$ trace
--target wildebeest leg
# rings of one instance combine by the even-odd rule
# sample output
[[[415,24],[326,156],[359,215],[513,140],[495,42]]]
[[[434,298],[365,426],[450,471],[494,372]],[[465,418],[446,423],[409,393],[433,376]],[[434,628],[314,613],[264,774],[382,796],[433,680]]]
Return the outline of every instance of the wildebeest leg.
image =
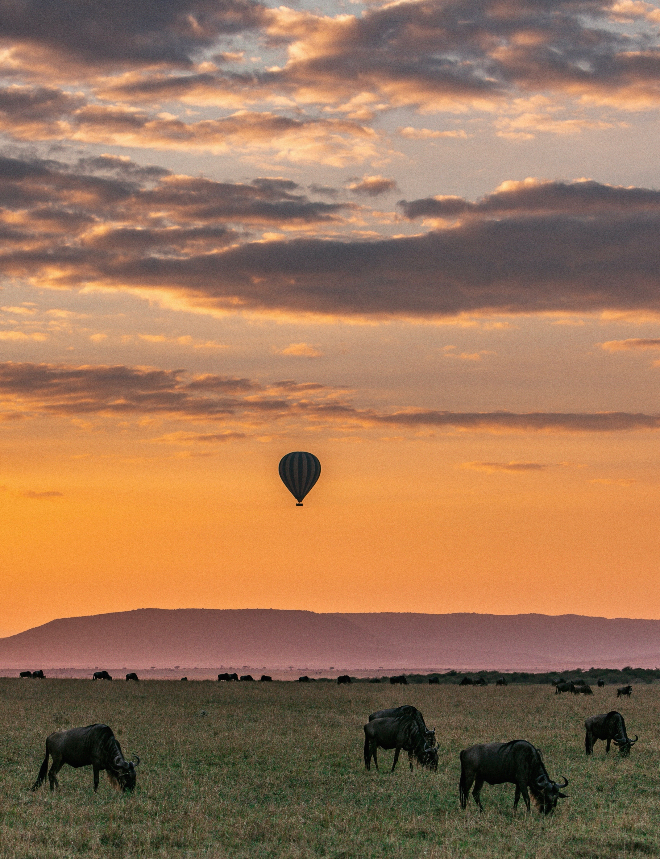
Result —
[[[408,751],[408,757],[410,770],[412,773],[413,769],[413,753],[412,751]]]
[[[400,752],[400,747],[397,746],[395,750],[394,758],[392,767],[391,772],[394,772],[398,759]],[[411,767],[412,769],[412,764]]]
[[[607,738],[606,745],[606,753],[609,753],[610,749],[611,739],[609,738]]]
[[[370,770],[371,751],[369,738],[365,735],[364,750],[364,757],[365,769]]]
[[[585,751],[588,756],[593,753],[594,740],[589,731],[585,735]]]
[[[471,775],[466,775],[465,770],[462,768],[459,786],[459,796],[461,808],[465,809],[467,805],[470,790],[473,783],[473,779]]]
[[[530,799],[526,784],[516,784],[516,788],[514,800],[514,810],[516,810],[521,794],[525,802],[526,808],[529,813],[530,811]]]
[[[55,788],[59,788],[59,784],[56,776],[63,764],[61,760],[57,760],[53,759],[53,762],[48,773],[50,788],[51,792],[55,790]]]
[[[474,787],[472,794],[474,799],[478,806],[481,811],[483,811],[483,807],[480,798],[480,792],[482,788],[484,783],[484,779],[478,776],[475,780]]]
[[[100,769],[95,765],[93,765],[94,787],[94,791],[96,792],[98,788],[99,782],[99,777]]]

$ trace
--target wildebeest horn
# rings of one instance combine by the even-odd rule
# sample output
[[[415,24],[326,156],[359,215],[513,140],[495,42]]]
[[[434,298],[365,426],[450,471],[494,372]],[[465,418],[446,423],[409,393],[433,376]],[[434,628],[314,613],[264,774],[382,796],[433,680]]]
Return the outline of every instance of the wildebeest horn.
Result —
[[[635,739],[634,740],[630,740],[630,743],[631,745],[638,741],[638,735],[635,735]]]
[[[134,754],[131,759],[131,760],[134,764],[134,766],[138,766],[140,762],[140,757],[136,754]]]
[[[118,755],[114,758],[113,762],[114,766],[118,768],[122,768],[125,762],[122,756]]]
[[[557,787],[559,787],[561,789],[565,788],[568,784],[568,779],[565,778],[567,777],[562,777],[564,781],[564,784],[558,784],[557,782]]]

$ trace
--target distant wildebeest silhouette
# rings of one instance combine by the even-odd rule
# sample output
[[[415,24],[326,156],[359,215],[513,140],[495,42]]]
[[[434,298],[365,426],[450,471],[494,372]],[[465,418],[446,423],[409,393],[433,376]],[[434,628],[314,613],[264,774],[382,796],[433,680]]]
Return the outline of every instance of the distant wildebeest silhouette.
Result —
[[[28,670],[24,671],[21,671],[19,676],[21,677],[19,678],[32,678],[32,671]]]
[[[603,679],[598,679],[597,681],[597,685],[600,689],[601,688],[605,686],[605,683]]]
[[[555,694],[560,694],[566,692],[575,692],[575,687],[573,681],[558,681],[554,684],[555,686]]]
[[[476,745],[460,752],[461,772],[459,787],[459,795],[461,807],[466,808],[470,790],[474,784],[472,795],[480,809],[483,810],[480,798],[480,792],[484,783],[493,784],[515,783],[514,810],[522,794],[528,811],[530,811],[530,794],[540,813],[549,814],[556,806],[558,798],[567,796],[560,791],[569,783],[564,776],[564,784],[560,785],[550,779],[542,760],[539,750],[530,743],[523,740],[516,740],[506,743],[497,742]]]
[[[260,682],[272,682],[272,677],[268,675],[263,674],[260,679]]]
[[[311,680],[308,675],[303,675],[298,678],[298,682],[303,683],[307,683],[311,682]]]
[[[479,686],[484,686],[488,685],[488,681],[484,678],[480,676],[477,680],[474,681],[474,685]]]
[[[351,677],[348,675],[340,675],[337,679],[337,683],[338,685],[342,685],[351,684],[352,682]]]
[[[218,675],[218,681],[231,682],[238,682],[239,678],[237,673],[222,673]]]
[[[136,672],[131,672],[126,674],[126,681],[139,681],[139,678]]]
[[[248,675],[241,675],[239,679],[240,681],[245,682],[253,682],[254,680],[253,676],[250,674],[246,674]]]
[[[579,684],[574,684],[573,690],[574,694],[583,694],[592,695],[593,691],[589,685],[583,682]]]
[[[106,680],[111,681],[112,679],[111,675],[105,670],[103,670],[94,672],[92,679],[95,680]]]
[[[429,677],[428,682],[429,685],[438,685],[440,684],[440,680],[438,676],[431,676],[433,677]]]
[[[600,740],[606,741],[606,753],[609,753],[611,741],[617,745],[622,756],[629,755],[631,747],[639,739],[637,734],[634,740],[630,740],[627,735],[624,718],[618,711],[610,711],[609,713],[590,717],[584,722],[586,731],[585,740],[585,750],[587,755],[592,754],[595,741]]]
[[[459,685],[464,686],[470,686],[474,685],[474,681],[469,677],[465,676],[460,682]]]
[[[630,697],[632,690],[632,685],[628,685],[626,686],[617,688],[617,697],[621,697],[626,696]]]
[[[37,778],[31,790],[38,790],[48,774],[51,791],[58,787],[57,774],[64,764],[77,768],[91,765],[93,769],[94,783],[94,791],[98,789],[100,771],[105,770],[113,786],[124,791],[134,789],[136,782],[135,768],[139,763],[139,758],[136,754],[131,761],[126,761],[119,744],[110,728],[103,724],[95,724],[84,727],[76,728],[50,734],[46,741],[46,754]],[[49,755],[53,760],[49,771],[48,766]]]
[[[185,676],[181,678],[181,681],[185,681],[187,682],[189,677]]]
[[[389,679],[390,684],[394,685],[396,684],[407,685],[408,683],[406,676],[404,674],[400,675],[391,676]]]
[[[496,682],[496,686],[507,686],[508,684],[506,678],[502,676],[502,677],[498,678]]]

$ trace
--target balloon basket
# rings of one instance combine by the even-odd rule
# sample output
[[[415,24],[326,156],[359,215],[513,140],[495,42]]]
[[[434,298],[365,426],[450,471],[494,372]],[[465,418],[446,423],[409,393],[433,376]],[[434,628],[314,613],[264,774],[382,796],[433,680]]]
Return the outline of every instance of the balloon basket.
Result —
[[[296,506],[303,506],[303,503],[302,502],[298,502],[297,501]]]

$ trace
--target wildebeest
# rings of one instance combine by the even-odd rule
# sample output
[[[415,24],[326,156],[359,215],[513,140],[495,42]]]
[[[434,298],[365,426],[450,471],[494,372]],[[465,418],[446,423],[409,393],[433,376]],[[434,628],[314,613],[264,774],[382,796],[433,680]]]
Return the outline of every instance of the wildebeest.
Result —
[[[126,674],[126,681],[139,681],[138,675],[134,672],[129,672],[131,673]]]
[[[185,681],[187,682],[189,677],[185,676],[181,678],[181,681]]]
[[[592,754],[595,740],[606,740],[606,754],[610,749],[610,745],[613,741],[619,748],[620,754],[624,756],[629,755],[631,747],[639,739],[637,734],[634,740],[628,739],[624,719],[618,711],[610,711],[609,713],[590,717],[585,720],[585,750],[587,755]]]
[[[311,682],[309,676],[305,675],[298,677],[298,682],[305,683]]]
[[[364,727],[365,738],[364,747],[365,768],[369,770],[372,756],[378,771],[377,748],[390,749],[395,749],[392,771],[394,771],[401,749],[409,753],[410,767],[412,771],[412,755],[423,766],[435,771],[438,765],[438,754],[437,749],[426,742],[425,735],[416,718],[412,717],[385,716],[372,719]]]
[[[564,776],[564,784],[560,785],[549,778],[538,749],[525,740],[516,740],[505,743],[497,742],[475,745],[460,752],[461,770],[459,793],[461,807],[466,808],[470,790],[474,783],[472,794],[479,808],[483,810],[480,798],[480,792],[484,783],[493,784],[511,783],[516,785],[514,804],[515,810],[522,794],[528,811],[530,810],[530,794],[540,813],[548,814],[553,811],[559,797],[567,797],[561,791],[569,782]]]
[[[373,712],[369,716],[369,721],[381,718],[414,719],[417,723],[426,743],[431,746],[435,746],[435,728],[429,729],[426,725],[422,713],[418,709],[411,705],[402,705],[395,708],[388,708]],[[412,753],[409,751],[409,759],[412,767]]]
[[[630,697],[632,690],[632,685],[628,685],[626,686],[617,688],[617,697],[627,696]]]
[[[432,676],[434,677],[429,677],[428,682],[428,684],[433,685],[440,685],[440,680],[438,676]]]
[[[218,675],[218,681],[230,682],[234,681],[238,682],[239,679],[237,673],[223,673]]]
[[[603,679],[598,679],[597,681],[597,685],[600,689],[601,688],[605,686],[605,683]]]
[[[45,679],[45,675],[42,669],[37,670],[32,672],[32,677],[38,679]]]
[[[93,769],[94,783],[94,791],[98,789],[100,771],[105,770],[112,785],[121,791],[133,790],[136,783],[136,774],[135,769],[139,763],[139,758],[136,754],[130,762],[125,760],[120,745],[110,728],[104,724],[95,724],[50,734],[46,741],[46,754],[32,790],[36,791],[48,775],[51,791],[59,786],[56,775],[65,763],[75,768],[92,765]],[[49,755],[53,760],[49,771],[48,766]]]
[[[268,675],[263,674],[260,679],[260,682],[272,682],[272,677]]]
[[[484,686],[488,685],[488,681],[484,678],[480,676],[477,680],[475,680],[473,685],[480,686]]]
[[[248,675],[241,675],[239,679],[242,682],[254,682],[254,677],[250,674],[246,674]]]
[[[106,680],[111,681],[112,679],[111,675],[105,670],[101,670],[103,671],[98,671],[94,672],[92,680]]]
[[[466,676],[461,680],[459,685],[464,686],[470,686],[474,685],[474,681],[469,677]]]
[[[499,677],[496,682],[496,686],[506,686],[509,684],[508,683],[505,677]]]
[[[575,692],[575,687],[573,681],[558,681],[554,684],[555,686],[555,694],[560,694],[566,692]]]
[[[21,671],[20,674],[20,678],[32,678],[32,671],[27,670],[25,671]]]
[[[348,675],[341,675],[337,677],[337,683],[338,685],[342,685],[351,684],[352,682],[351,677]]]
[[[389,677],[389,682],[394,685],[396,684],[407,685],[408,683],[406,676],[402,674],[403,675],[397,675]]]
[[[573,690],[574,694],[586,694],[590,695],[594,693],[593,692],[590,686],[584,682],[580,682],[582,683],[574,684]]]

